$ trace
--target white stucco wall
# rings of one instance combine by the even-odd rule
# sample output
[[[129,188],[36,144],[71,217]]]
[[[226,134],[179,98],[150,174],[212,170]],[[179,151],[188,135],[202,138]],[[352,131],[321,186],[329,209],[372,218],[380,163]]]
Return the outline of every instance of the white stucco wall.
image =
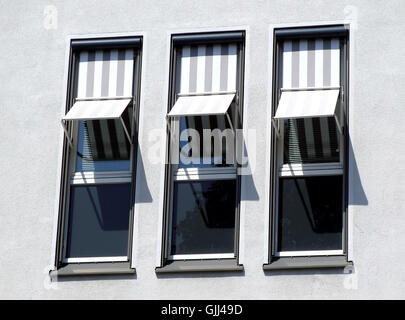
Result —
[[[405,132],[403,124],[405,117],[405,58],[405,3],[401,0],[385,2],[378,1],[294,0],[247,1],[243,0],[167,1],[46,1],[0,0],[0,298],[51,298],[199,299],[358,298],[405,298],[405,249],[405,221],[404,217],[405,199]],[[162,174],[161,165],[151,163],[147,160],[149,132],[163,126],[168,87],[169,34],[180,31],[221,30],[239,27],[247,30],[245,97],[245,126],[258,130],[256,165],[252,178],[246,185],[244,207],[242,255],[245,272],[220,274],[179,274],[159,277],[154,273],[158,236]],[[269,151],[266,140],[269,115],[271,47],[269,43],[271,25],[336,22],[351,22],[352,40],[350,110],[350,137],[352,152],[349,182],[350,186],[349,210],[351,215],[353,274],[347,274],[334,270],[303,270],[266,273],[262,270],[265,237],[266,205],[266,161]],[[140,146],[144,172],[138,173],[134,261],[137,272],[136,278],[102,277],[69,280],[49,284],[48,270],[51,263],[58,175],[60,163],[61,117],[65,91],[66,40],[69,35],[120,33],[127,32],[144,34],[143,72],[141,97]],[[45,7],[50,5],[57,11],[57,25],[53,24],[44,13]]]

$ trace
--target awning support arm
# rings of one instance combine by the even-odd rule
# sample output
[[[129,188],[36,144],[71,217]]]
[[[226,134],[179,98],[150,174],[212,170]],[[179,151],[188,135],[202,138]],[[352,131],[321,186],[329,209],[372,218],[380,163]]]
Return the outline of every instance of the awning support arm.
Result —
[[[69,132],[67,128],[66,121],[67,120],[62,119],[61,121],[63,129],[64,129],[65,135],[71,148],[73,148],[73,140],[72,136],[69,135]],[[120,119],[120,120],[127,138],[130,144],[132,145],[131,135],[130,135],[126,126],[121,116]]]
[[[229,115],[227,111],[225,114],[227,118],[231,128],[234,133],[235,131],[233,126]]]
[[[343,129],[340,121],[339,120],[335,109],[334,119],[335,117],[336,124],[340,134],[343,136]],[[338,99],[339,103],[340,103],[339,106],[342,107],[343,107],[342,105],[344,97],[344,88],[343,86],[338,89],[340,89],[340,93],[341,99]]]
[[[341,136],[342,134],[343,136],[343,132],[342,127],[338,118],[336,114],[334,114],[334,118],[336,122],[336,125]]]
[[[129,143],[132,145],[131,135],[130,135],[126,126],[122,117],[121,115],[120,120],[121,122],[124,130],[128,139]]]
[[[73,139],[69,134],[66,124],[66,120],[64,120],[62,119],[61,121],[66,137],[71,148],[73,149]]]
[[[275,130],[277,137],[280,138],[281,136],[281,135],[278,123],[277,123],[276,124],[276,119],[272,118],[272,124]],[[277,121],[278,122],[278,119]]]
[[[339,107],[336,107],[334,115],[333,114],[336,124],[336,125],[341,136],[343,136],[343,132],[341,122],[340,122],[338,117],[336,113],[336,109],[342,106],[342,103],[341,98],[340,100],[338,96]],[[339,93],[342,98],[344,97],[343,92],[343,86],[339,88]]]
[[[166,115],[165,119],[166,117],[166,123],[170,133],[171,133],[171,117],[167,115]]]

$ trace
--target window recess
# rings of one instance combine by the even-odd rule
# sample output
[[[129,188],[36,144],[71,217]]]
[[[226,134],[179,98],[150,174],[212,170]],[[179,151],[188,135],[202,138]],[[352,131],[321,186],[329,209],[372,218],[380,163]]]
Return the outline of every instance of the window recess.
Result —
[[[126,269],[131,254],[132,232],[131,228],[133,200],[133,172],[135,156],[134,140],[139,86],[141,37],[134,38],[118,38],[71,40],[71,49],[67,113],[60,119],[67,141],[64,156],[64,160],[62,192],[63,196],[60,207],[58,256],[57,267],[66,270],[66,265],[93,263],[125,263]],[[60,274],[71,273],[63,270]],[[91,272],[97,274],[97,269]]]
[[[345,129],[346,115],[346,102],[344,89],[347,85],[347,66],[346,39],[347,30],[338,26],[324,28],[301,28],[276,30],[276,67],[273,115],[271,119],[275,135],[273,149],[274,155],[272,200],[273,204],[271,223],[272,234],[270,247],[272,256],[276,260],[294,257],[344,256],[346,252],[345,235],[346,231],[345,214],[346,193],[345,188],[345,160],[347,133]]]
[[[169,163],[166,189],[167,205],[165,211],[166,216],[164,228],[165,246],[162,258],[162,269],[158,272],[164,272],[165,265],[173,266],[172,262],[191,261],[218,261],[225,259],[231,261],[237,260],[238,242],[238,218],[239,180],[237,176],[237,166],[235,152],[235,130],[241,127],[241,111],[240,98],[242,93],[243,38],[239,32],[191,35],[177,35],[172,37],[171,106],[166,117],[169,129]],[[185,271],[201,270],[205,267],[191,267],[175,269]],[[210,262],[208,270],[215,270]]]

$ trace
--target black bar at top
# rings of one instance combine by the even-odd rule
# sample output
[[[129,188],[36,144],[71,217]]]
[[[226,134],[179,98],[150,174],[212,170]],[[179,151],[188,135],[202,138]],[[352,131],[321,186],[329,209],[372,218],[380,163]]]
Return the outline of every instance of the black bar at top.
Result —
[[[140,48],[142,43],[141,37],[122,37],[118,38],[108,38],[86,39],[72,39],[71,44],[72,48],[77,50],[92,49],[118,48]]]
[[[242,42],[244,39],[244,31],[238,31],[236,32],[207,33],[193,34],[177,34],[172,36],[172,40],[174,45],[185,45],[198,44],[217,43]]]
[[[327,37],[337,37],[346,36],[348,33],[348,28],[343,25],[333,25],[335,26],[315,27],[289,28],[277,29],[275,31],[275,35],[277,39],[283,39],[304,38]]]

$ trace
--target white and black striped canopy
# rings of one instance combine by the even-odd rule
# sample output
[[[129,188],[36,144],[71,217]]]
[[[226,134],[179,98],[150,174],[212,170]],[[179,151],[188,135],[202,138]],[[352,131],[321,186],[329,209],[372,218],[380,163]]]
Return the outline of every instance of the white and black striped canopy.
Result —
[[[179,94],[198,93],[232,92],[236,91],[237,79],[237,44],[219,44],[216,45],[186,46],[182,47],[177,66],[179,68],[178,73],[180,76],[180,85]]]
[[[225,44],[223,45],[213,45],[185,46],[181,48],[176,67],[177,68],[178,88],[177,86],[178,98],[169,115],[172,116],[184,115],[185,116],[219,114],[224,114],[227,110],[232,102],[237,86],[237,44]],[[227,93],[230,98],[224,99],[223,93]]]
[[[231,127],[225,116],[227,112],[230,116],[230,120],[235,118],[235,108],[230,108],[237,93],[239,84],[238,63],[238,45],[234,43],[229,43],[225,44],[215,44],[192,46],[184,46],[178,49],[176,65],[176,85],[177,101],[167,116],[185,116],[185,127],[195,129],[200,133],[201,140],[203,136],[203,129],[218,129],[223,130]],[[204,147],[209,147],[201,141],[200,146],[201,147],[200,156],[204,153]]]
[[[128,158],[129,152],[129,146],[125,136],[128,135],[125,130],[129,131],[130,123],[127,107],[133,96],[134,49],[117,50],[113,49],[104,50],[82,51],[78,53],[79,57],[75,88],[75,103],[61,120],[84,120],[88,122],[84,128],[86,132],[81,136],[86,138],[88,154],[85,154],[86,159],[101,160],[115,160]],[[121,122],[119,118],[123,118],[125,129]]]
[[[340,87],[340,44],[339,39],[332,39],[317,39],[299,40],[283,41],[282,52],[282,89],[295,88],[311,88],[336,87]]]
[[[122,97],[132,97],[133,79],[133,73],[134,51],[130,49],[125,50],[109,50],[87,51],[80,52],[80,56],[78,70],[77,93],[76,99],[89,98]]]
[[[328,118],[334,116],[338,100],[340,84],[340,63],[341,59],[340,40],[336,38],[319,39],[287,40],[282,42],[282,47],[280,73],[282,91],[275,119],[290,119],[285,132],[285,150],[286,162],[323,162],[338,161],[338,138],[334,119]]]

